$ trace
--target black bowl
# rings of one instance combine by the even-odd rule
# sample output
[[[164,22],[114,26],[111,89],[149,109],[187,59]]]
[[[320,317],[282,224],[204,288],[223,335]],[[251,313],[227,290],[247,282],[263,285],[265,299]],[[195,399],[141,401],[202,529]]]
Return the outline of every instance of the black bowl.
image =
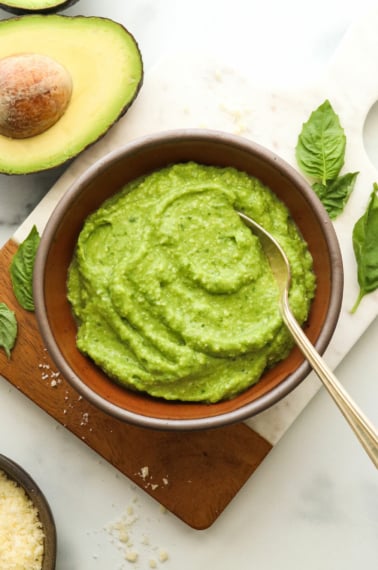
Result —
[[[42,570],[54,570],[56,563],[56,553],[57,543],[55,522],[49,505],[46,498],[39,487],[27,472],[20,466],[12,460],[0,454],[0,468],[8,477],[22,487],[38,511],[40,521],[41,521],[45,537],[44,542],[44,553],[42,566]]]

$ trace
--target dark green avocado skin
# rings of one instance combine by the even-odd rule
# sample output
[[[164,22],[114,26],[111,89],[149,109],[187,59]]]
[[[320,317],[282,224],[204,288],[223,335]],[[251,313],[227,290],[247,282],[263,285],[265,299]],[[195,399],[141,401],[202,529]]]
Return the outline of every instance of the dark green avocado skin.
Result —
[[[69,0],[61,1],[57,0],[56,5],[45,8],[34,9],[18,8],[15,6],[10,6],[5,2],[0,2],[0,8],[4,10],[13,14],[19,15],[37,13],[47,14],[52,13],[56,13],[65,10],[76,3],[80,0]]]

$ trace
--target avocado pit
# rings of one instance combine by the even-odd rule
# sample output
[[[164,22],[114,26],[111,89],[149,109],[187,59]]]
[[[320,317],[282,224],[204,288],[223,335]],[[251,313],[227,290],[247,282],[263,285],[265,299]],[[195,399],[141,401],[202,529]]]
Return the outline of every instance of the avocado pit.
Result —
[[[32,137],[42,133],[51,127],[61,118],[68,106],[72,92],[72,82],[70,74],[62,65],[50,57],[40,54],[25,53],[9,56],[0,60],[0,134],[14,139],[20,139]]]

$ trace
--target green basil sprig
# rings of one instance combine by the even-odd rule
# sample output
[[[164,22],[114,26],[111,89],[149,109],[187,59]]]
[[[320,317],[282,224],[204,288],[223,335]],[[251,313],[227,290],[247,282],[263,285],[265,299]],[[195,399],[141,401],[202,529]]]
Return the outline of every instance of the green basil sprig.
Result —
[[[13,290],[18,301],[23,308],[29,311],[34,311],[34,304],[32,286],[34,264],[36,254],[40,241],[40,237],[37,229],[34,225],[26,239],[20,245],[12,260],[10,267],[10,272]]]
[[[358,172],[346,174],[340,177],[340,172],[344,164],[346,144],[346,137],[338,117],[329,101],[327,100],[312,112],[307,122],[303,124],[302,130],[298,138],[296,149],[296,159],[301,170],[314,181],[312,187],[324,206],[331,219],[335,219],[343,210],[354,187]]]
[[[352,235],[354,251],[357,263],[357,274],[360,290],[356,301],[351,311],[353,314],[357,309],[361,300],[364,296],[378,288],[378,184],[375,182],[366,211],[359,219],[354,226]]]
[[[17,322],[15,314],[6,304],[1,302],[0,305],[0,347],[4,348],[4,349],[9,359],[12,351],[16,340],[17,334]]]

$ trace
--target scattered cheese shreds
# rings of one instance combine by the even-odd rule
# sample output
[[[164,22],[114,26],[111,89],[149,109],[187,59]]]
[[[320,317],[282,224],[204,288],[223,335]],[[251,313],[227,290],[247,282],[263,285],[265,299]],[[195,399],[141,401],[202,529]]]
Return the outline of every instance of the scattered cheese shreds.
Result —
[[[0,552],[1,570],[41,570],[44,550],[44,534],[37,510],[23,488],[9,478],[4,472],[0,470]]]
[[[150,538],[144,531],[141,535],[136,526],[139,523],[144,524],[134,507],[135,505],[129,505],[118,519],[105,527],[108,532],[122,553],[124,560],[131,564],[135,564],[139,568],[141,564],[148,564],[150,569],[159,568],[161,564],[169,560],[170,557],[166,549],[160,548],[156,545],[151,544]],[[149,555],[149,559],[145,557]]]

